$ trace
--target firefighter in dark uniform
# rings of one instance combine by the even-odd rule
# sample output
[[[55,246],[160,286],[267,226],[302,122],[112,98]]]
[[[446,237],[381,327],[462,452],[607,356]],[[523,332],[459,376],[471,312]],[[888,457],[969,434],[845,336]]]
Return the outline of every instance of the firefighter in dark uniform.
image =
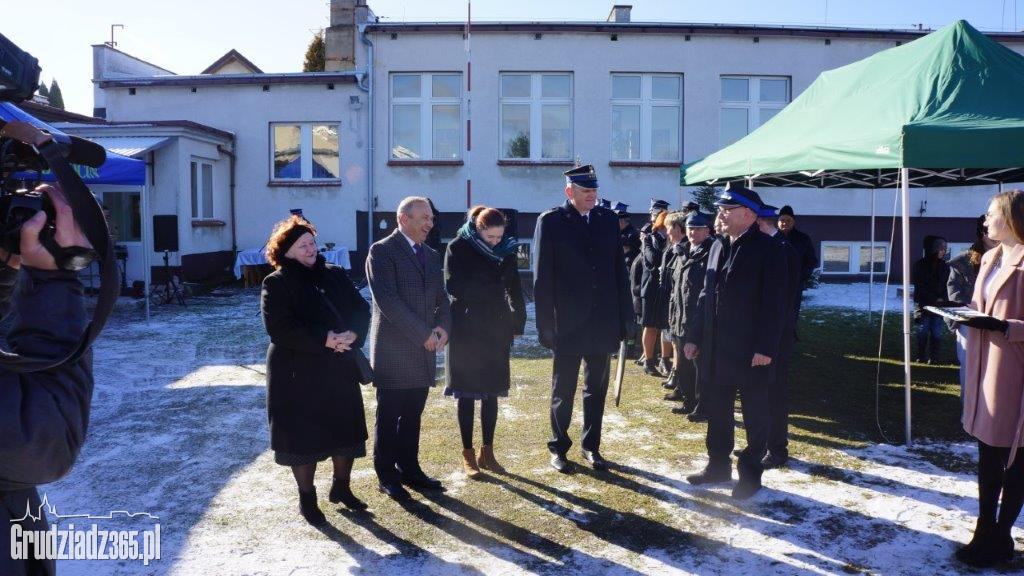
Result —
[[[765,205],[759,213],[758,224],[760,230],[770,236],[780,244],[786,256],[787,265],[786,288],[786,313],[780,338],[778,358],[774,363],[775,369],[775,379],[768,392],[768,404],[770,421],[767,444],[767,454],[762,461],[763,468],[768,469],[780,467],[788,462],[788,375],[790,359],[795,342],[795,330],[802,290],[802,264],[800,252],[791,243],[788,237],[777,228],[778,211],[774,206]]]
[[[540,344],[554,352],[551,411],[552,438],[548,443],[552,466],[561,473],[571,472],[573,467],[566,455],[572,443],[568,435],[581,361],[584,366],[582,456],[596,470],[606,470],[607,463],[599,452],[603,414],[610,373],[610,354],[617,350],[619,342],[632,334],[634,317],[620,239],[617,214],[596,205],[597,179],[592,166],[586,165],[565,172],[567,200],[563,205],[545,212],[538,217],[534,238],[535,258],[535,282],[534,289],[537,327]]]
[[[704,285],[708,255],[715,240],[710,234],[711,218],[697,210],[692,210],[685,220],[687,239],[674,247],[677,256],[673,270],[673,285],[670,303],[670,328],[675,344],[680,350],[684,347],[687,335],[692,332],[695,321],[697,302]],[[693,416],[692,421],[704,421],[703,410],[700,405],[703,387],[699,384],[699,377],[696,362],[682,358],[674,374],[675,388],[679,392],[683,405],[671,409],[675,413]]]
[[[734,445],[734,398],[739,391],[748,446],[740,453],[738,462],[739,482],[733,487],[732,496],[737,499],[747,499],[760,489],[769,425],[767,401],[768,389],[775,376],[775,369],[771,364],[778,355],[780,337],[786,318],[787,261],[781,245],[758,229],[757,218],[763,204],[756,192],[739,186],[731,186],[720,194],[716,204],[719,208],[717,219],[729,241],[728,247],[717,241],[709,255],[705,286],[698,300],[696,327],[683,348],[686,359],[701,358],[700,369],[707,379],[705,391],[708,428],[706,442],[710,461],[704,471],[686,477],[692,485],[731,481],[731,455]]]
[[[613,208],[619,219],[619,228],[623,251],[625,258],[627,269],[631,266],[635,258],[640,254],[641,248],[641,243],[640,234],[631,223],[627,205],[621,202],[616,202]]]

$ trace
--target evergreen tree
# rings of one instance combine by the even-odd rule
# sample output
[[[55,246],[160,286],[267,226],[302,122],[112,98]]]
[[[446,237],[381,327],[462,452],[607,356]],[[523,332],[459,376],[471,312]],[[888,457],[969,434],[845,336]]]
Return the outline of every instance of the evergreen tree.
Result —
[[[325,70],[325,51],[324,32],[321,30],[315,34],[308,47],[305,56],[303,68],[303,72],[320,72]]]
[[[37,90],[37,94],[45,98],[49,98],[49,91],[45,83],[40,82],[39,86]]]
[[[49,91],[49,102],[52,107],[61,109],[65,109],[65,106],[60,88],[56,80],[54,79],[51,84]]]
[[[698,188],[691,192],[694,200],[700,207],[701,211],[709,214],[713,214],[716,212],[716,208],[714,204],[718,190],[714,186],[706,185]]]

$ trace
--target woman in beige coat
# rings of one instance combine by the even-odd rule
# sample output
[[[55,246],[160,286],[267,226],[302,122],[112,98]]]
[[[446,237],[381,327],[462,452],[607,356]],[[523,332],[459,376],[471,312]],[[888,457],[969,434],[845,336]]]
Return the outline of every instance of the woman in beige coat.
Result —
[[[979,517],[972,541],[957,551],[957,559],[974,566],[992,566],[1013,559],[1014,547],[1011,531],[1024,503],[1024,451],[1020,448],[1024,431],[1024,191],[1014,190],[997,194],[991,201],[986,216],[989,237],[1000,244],[983,255],[971,305],[988,316],[967,321],[966,375],[963,422],[965,431],[979,440]]]

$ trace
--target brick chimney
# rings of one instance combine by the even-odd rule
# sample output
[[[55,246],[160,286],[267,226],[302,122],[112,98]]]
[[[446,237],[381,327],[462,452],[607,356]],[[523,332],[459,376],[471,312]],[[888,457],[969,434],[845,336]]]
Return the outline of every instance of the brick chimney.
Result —
[[[631,20],[631,13],[632,5],[614,5],[611,10],[607,18],[607,22],[620,23],[629,23]]]
[[[358,32],[357,26],[368,21],[372,14],[369,9],[365,0],[330,0],[330,26],[325,32],[325,71],[332,71],[350,70],[356,68],[356,47]]]

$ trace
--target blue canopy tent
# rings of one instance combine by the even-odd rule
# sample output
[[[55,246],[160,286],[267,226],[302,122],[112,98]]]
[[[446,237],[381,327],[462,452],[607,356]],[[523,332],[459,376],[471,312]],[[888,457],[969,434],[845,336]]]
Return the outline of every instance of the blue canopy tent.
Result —
[[[75,164],[71,165],[87,185],[94,185],[99,184],[122,185],[144,185],[146,177],[146,166],[145,162],[107,151],[106,156],[106,161],[98,168]],[[0,106],[0,120],[5,122],[16,121],[28,122],[49,133],[58,141],[66,144],[70,142],[70,138],[66,134],[26,113],[14,105],[8,102],[2,102]],[[14,174],[17,179],[34,180],[40,178],[44,181],[53,181],[53,175],[49,171],[42,173],[41,177],[32,172]]]

